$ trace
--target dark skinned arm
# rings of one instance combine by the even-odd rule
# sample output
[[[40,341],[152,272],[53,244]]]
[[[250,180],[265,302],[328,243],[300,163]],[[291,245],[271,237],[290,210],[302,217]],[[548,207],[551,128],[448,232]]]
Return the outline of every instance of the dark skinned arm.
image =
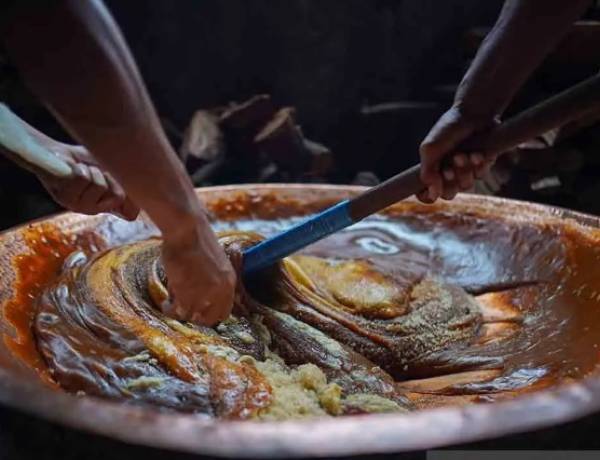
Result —
[[[176,303],[163,307],[175,317],[205,324],[214,324],[228,316],[232,308],[235,280],[234,271],[212,232],[204,210],[183,167],[168,142],[129,50],[111,15],[99,0],[58,0],[15,2],[6,15],[1,31],[8,53],[33,91],[41,98],[74,138],[78,140],[123,187],[130,198],[151,217],[164,236],[163,260]]]
[[[456,93],[453,106],[437,121],[421,145],[422,180],[429,188],[418,197],[423,201],[431,202],[439,198],[452,199],[458,191],[467,190],[473,186],[474,180],[483,176],[496,159],[481,152],[461,152],[456,150],[466,139],[480,131],[493,128],[516,93],[526,80],[564,36],[571,26],[585,11],[591,0],[507,0],[495,25],[484,41]],[[442,160],[451,153],[453,162],[441,171]]]

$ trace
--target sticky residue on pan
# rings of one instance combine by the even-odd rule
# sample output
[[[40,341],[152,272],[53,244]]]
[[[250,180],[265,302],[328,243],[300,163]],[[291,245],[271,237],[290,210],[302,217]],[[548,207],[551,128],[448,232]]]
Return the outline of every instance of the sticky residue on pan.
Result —
[[[30,229],[29,254],[14,262],[18,270],[17,295],[5,308],[5,316],[20,333],[11,345],[13,351],[66,391],[228,419],[278,419],[411,410],[442,405],[490,402],[581,378],[595,369],[598,361],[596,337],[600,337],[600,292],[590,271],[599,261],[595,241],[567,226],[496,218],[489,215],[447,213],[409,205],[401,211],[374,217],[285,260],[275,269],[239,286],[233,317],[213,329],[177,322],[163,315],[155,305],[167,299],[167,284],[160,260],[160,239],[147,239],[115,247],[111,234],[66,237],[48,226]],[[227,203],[228,209],[216,209],[217,216],[239,214],[214,222],[224,248],[235,259],[243,248],[294,221],[292,204],[278,220],[276,206],[260,218],[247,218],[243,204]]]

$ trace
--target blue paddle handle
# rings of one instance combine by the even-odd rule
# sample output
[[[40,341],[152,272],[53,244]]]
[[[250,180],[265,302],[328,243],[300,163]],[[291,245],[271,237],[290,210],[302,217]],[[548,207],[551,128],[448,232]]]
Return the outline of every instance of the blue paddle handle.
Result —
[[[243,257],[243,273],[246,275],[274,264],[279,260],[314,242],[353,224],[354,222],[349,213],[349,201],[346,200],[292,227],[288,230],[264,241],[246,250]]]

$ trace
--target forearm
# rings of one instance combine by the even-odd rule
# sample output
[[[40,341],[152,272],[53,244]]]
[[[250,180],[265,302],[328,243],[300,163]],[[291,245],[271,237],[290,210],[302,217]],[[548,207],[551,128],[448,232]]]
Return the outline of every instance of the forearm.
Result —
[[[0,103],[0,153],[34,174],[45,173],[62,178],[72,175],[72,170],[70,166],[53,152],[53,144],[58,144],[32,127],[18,117],[4,104]]]
[[[129,51],[117,27],[100,1],[62,0],[54,2],[28,2],[14,9],[2,29],[8,51],[30,86],[41,97],[74,137],[93,153],[96,158],[123,186],[130,197],[149,214],[163,233],[173,234],[181,226],[192,220],[201,220],[205,218],[188,177],[165,137],[157,117]]]
[[[502,114],[516,93],[530,75],[541,63],[590,4],[590,0],[507,0],[495,25],[484,41],[477,55],[462,81],[455,97],[455,104],[468,116],[480,118],[487,121]]]
[[[29,136],[33,139],[46,146],[50,145],[59,144],[59,142],[38,130],[17,115],[6,105],[0,102],[0,116],[3,124],[7,124],[10,123],[23,129],[25,134]],[[0,136],[0,148],[13,154],[17,155],[19,153],[11,151],[10,144],[4,137],[5,133],[3,132],[3,136]]]

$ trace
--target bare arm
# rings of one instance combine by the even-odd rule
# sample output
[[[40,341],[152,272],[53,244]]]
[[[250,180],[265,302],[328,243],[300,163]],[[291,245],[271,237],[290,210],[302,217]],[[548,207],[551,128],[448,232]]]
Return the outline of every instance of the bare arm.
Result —
[[[106,171],[102,171],[95,160],[83,146],[66,144],[52,139],[31,126],[17,116],[5,105],[0,102],[0,152],[24,168],[35,174],[55,201],[71,211],[88,214],[97,214],[103,212],[110,212],[129,220],[133,220],[137,217],[139,210],[126,196],[121,186]]]
[[[521,86],[542,61],[555,47],[574,23],[585,11],[590,4],[590,0],[507,0],[495,25],[484,41],[471,66],[465,75],[455,96],[455,104],[473,116],[483,116],[489,118],[501,115]]]
[[[63,0],[55,2],[23,2],[23,6],[13,8],[15,12],[3,28],[8,51],[32,88],[43,99],[76,139],[80,140],[116,177],[138,204],[147,211],[161,230],[168,233],[176,222],[186,219],[204,219],[203,214],[186,175],[166,140],[131,56],[116,25],[102,4],[96,1]]]
[[[442,178],[440,167],[441,160],[456,149],[462,142],[477,131],[493,126],[526,80],[564,36],[575,20],[579,18],[590,4],[590,0],[507,0],[495,25],[484,41],[471,66],[465,75],[457,91],[453,106],[434,126],[421,146],[421,157],[423,165],[422,179],[429,187],[427,196],[421,196],[426,201],[432,201],[441,196],[447,199],[453,198],[458,190],[465,190],[471,187],[475,178],[480,177],[494,159],[487,159],[480,153],[455,155],[454,169],[445,170]]]
[[[163,254],[170,284],[181,307],[173,312],[176,316],[210,324],[228,315],[232,304],[234,277],[232,268],[218,244],[191,183],[166,138],[132,57],[117,26],[100,0],[16,1],[2,26],[2,33],[8,52],[32,89],[40,96],[73,136],[80,141],[117,180],[136,204],[146,211],[162,232],[165,242]],[[203,296],[199,296],[197,285],[202,286]]]

